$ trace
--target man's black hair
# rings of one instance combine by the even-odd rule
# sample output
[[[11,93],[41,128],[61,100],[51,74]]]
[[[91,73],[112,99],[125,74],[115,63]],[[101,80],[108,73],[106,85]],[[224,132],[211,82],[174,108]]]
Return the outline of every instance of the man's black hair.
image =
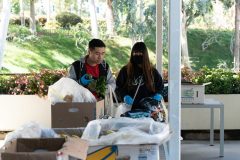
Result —
[[[88,48],[90,49],[94,49],[96,47],[106,47],[106,46],[102,40],[98,39],[91,39],[93,40],[89,41]]]

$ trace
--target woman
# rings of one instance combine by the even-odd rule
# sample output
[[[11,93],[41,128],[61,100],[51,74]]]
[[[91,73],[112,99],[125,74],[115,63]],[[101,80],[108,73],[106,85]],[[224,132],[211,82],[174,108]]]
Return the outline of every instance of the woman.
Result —
[[[132,110],[137,109],[141,109],[140,104],[140,103],[142,99],[147,97],[151,97],[159,101],[161,100],[161,96],[160,94],[163,88],[164,87],[162,78],[158,71],[153,67],[150,63],[148,52],[146,45],[142,42],[136,42],[132,48],[130,59],[130,60],[127,65],[124,66],[120,71],[117,78],[116,83],[116,93],[120,101],[122,101],[131,106],[132,106]]]

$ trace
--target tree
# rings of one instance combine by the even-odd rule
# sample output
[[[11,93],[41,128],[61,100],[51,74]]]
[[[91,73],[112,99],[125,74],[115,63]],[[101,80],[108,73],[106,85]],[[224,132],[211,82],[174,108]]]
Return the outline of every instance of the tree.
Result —
[[[114,21],[113,10],[112,1],[114,0],[107,0],[107,4],[106,15],[107,31],[107,35],[112,36],[113,36],[114,32]]]
[[[91,33],[93,38],[97,38],[99,37],[98,30],[97,18],[96,13],[95,3],[94,0],[88,0],[89,4],[89,8],[91,23]]]
[[[181,46],[182,50],[182,65],[185,67],[191,68],[189,57],[188,49],[187,32],[187,27],[193,22],[195,18],[200,16],[204,17],[205,14],[211,12],[212,10],[212,6],[214,2],[215,1],[209,0],[183,0],[182,5],[182,36],[181,40],[182,40]]]
[[[25,22],[24,11],[24,5],[23,0],[19,0],[20,9],[20,13],[18,14],[20,14],[21,26],[25,26]]]
[[[35,12],[35,0],[30,0],[30,30],[32,34],[36,34],[36,27]]]
[[[116,29],[122,30],[123,26],[126,26],[126,30],[128,34],[132,39],[132,43],[133,43],[138,40],[143,40],[144,33],[146,32],[147,28],[147,26],[142,16],[141,17],[137,15],[138,11],[139,11],[140,14],[139,15],[143,13],[143,2],[141,3],[142,2],[136,3],[139,1],[135,0],[122,0],[120,1],[114,0],[113,3],[114,12],[115,28]],[[122,24],[120,23],[121,21],[125,23],[126,24]]]
[[[82,8],[83,0],[77,0],[77,14],[80,18],[81,16],[81,12]]]
[[[51,0],[48,0],[48,4],[47,13],[47,21],[50,21],[51,19],[51,6],[52,8]]]
[[[230,8],[235,4],[235,25],[234,42],[233,40],[234,44],[233,52],[234,58],[234,71],[239,72],[240,66],[240,57],[239,53],[240,41],[239,33],[240,33],[239,29],[240,25],[240,0],[224,0],[220,0],[224,5],[226,9],[229,9]],[[233,2],[235,1],[235,3]]]
[[[235,9],[235,36],[234,51],[234,70],[237,72],[239,72],[239,56],[240,58],[239,53],[239,46],[240,48],[239,43],[240,43],[239,34],[240,18],[240,0],[236,0]]]
[[[7,35],[8,25],[9,25],[10,13],[11,8],[10,5],[10,0],[3,0],[3,6],[1,15],[0,28],[0,69],[2,68],[2,64],[4,55],[3,53],[4,51],[4,47]]]

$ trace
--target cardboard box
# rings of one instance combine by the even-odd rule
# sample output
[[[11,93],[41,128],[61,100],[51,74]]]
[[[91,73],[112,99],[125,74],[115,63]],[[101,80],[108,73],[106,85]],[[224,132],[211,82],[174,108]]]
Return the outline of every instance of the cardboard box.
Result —
[[[89,146],[87,159],[90,160],[97,160],[95,159],[102,160],[110,160],[114,159],[121,160],[135,160],[139,159],[144,160],[159,160],[159,145],[155,144],[149,144],[135,145],[127,144],[125,145],[121,145],[101,146],[91,146],[90,148]]]
[[[57,104],[51,106],[51,120],[52,128],[70,128],[85,127],[88,123],[89,121],[100,118],[100,117],[104,116],[104,100],[102,100],[95,103],[77,103],[79,102],[55,103]]]
[[[5,144],[1,149],[1,154],[0,159],[3,160],[56,160],[56,156],[58,151],[61,151],[66,156],[70,157],[74,160],[86,159],[88,147],[88,142],[79,138],[71,138],[67,139],[67,141],[63,138],[19,138]]]
[[[188,83],[182,83],[181,88],[181,103],[186,104],[202,104],[204,103],[205,95],[205,86],[211,83],[205,83],[201,85],[194,84]]]

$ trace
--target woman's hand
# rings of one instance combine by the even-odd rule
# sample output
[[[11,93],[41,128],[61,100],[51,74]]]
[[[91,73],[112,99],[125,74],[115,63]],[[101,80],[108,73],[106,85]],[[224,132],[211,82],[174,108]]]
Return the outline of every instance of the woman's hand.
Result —
[[[133,100],[129,95],[125,95],[127,96],[124,96],[124,103],[129,104],[127,105],[132,105],[133,104]]]

